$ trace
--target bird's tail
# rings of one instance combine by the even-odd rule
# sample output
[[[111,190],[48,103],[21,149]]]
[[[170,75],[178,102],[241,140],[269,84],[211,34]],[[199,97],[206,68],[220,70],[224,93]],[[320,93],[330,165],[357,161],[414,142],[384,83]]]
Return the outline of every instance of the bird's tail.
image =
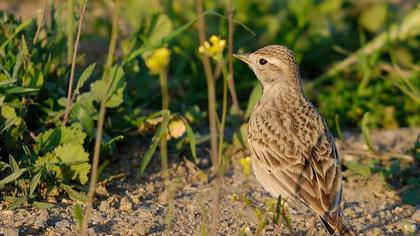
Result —
[[[329,233],[329,234],[333,235],[346,236],[355,236],[355,234],[351,226],[344,217],[341,211],[340,212],[323,217],[324,216],[320,216],[322,222]]]

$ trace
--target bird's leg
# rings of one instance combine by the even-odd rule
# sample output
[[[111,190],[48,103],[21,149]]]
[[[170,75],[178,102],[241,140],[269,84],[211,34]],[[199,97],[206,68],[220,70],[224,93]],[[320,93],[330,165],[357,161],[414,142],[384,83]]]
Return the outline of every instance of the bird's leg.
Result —
[[[274,217],[274,220],[276,231],[279,233],[276,235],[280,235],[282,228],[283,222],[285,223],[284,226],[288,229],[291,234],[292,231],[290,221],[290,220],[287,215],[286,203],[281,197],[281,195],[280,194],[277,200],[276,209]]]
[[[280,220],[281,208],[281,195],[279,195],[277,201],[274,217],[274,221],[275,231],[275,235],[281,235],[282,221]]]

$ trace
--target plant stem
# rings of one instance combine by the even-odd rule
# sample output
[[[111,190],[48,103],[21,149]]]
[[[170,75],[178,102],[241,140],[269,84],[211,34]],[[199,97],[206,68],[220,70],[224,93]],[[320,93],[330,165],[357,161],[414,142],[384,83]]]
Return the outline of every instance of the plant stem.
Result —
[[[164,235],[170,235],[172,227],[173,214],[174,210],[174,197],[175,187],[173,182],[169,179],[168,164],[167,136],[167,130],[166,127],[160,140],[160,150],[161,162],[163,173],[164,179],[164,183],[168,196],[168,212],[165,218],[165,222],[167,226],[165,230]],[[161,72],[159,75],[161,88],[162,104],[162,110],[166,111],[169,110],[169,97],[167,77],[167,72]]]
[[[162,110],[169,110],[169,100],[168,87],[167,76],[166,72],[161,72],[159,78],[160,76],[160,81],[162,97]]]
[[[217,227],[219,223],[220,217],[221,193],[223,183],[224,163],[223,153],[224,135],[224,130],[226,121],[227,113],[227,105],[228,83],[228,74],[223,62],[223,92],[222,113],[222,117],[220,122],[219,133],[218,159],[216,176],[215,180],[213,194],[214,192],[214,203],[212,211],[212,220],[210,230],[210,235],[217,235]]]
[[[116,44],[117,39],[119,30],[118,24],[120,11],[120,0],[115,0],[115,5],[113,14],[112,27],[111,38],[107,58],[106,63],[104,67],[104,73],[102,78],[105,84],[106,90],[107,91],[101,100],[100,109],[99,111],[94,150],[92,168],[90,179],[88,198],[87,205],[88,209],[84,218],[82,226],[82,235],[87,235],[87,231],[88,227],[90,210],[92,207],[93,200],[96,189],[97,177],[97,172],[100,155],[100,151],[102,140],[104,121],[105,121],[106,105],[110,79],[109,76],[109,72],[112,65],[115,52]]]
[[[210,61],[208,56],[204,54],[201,58],[204,67],[207,84],[208,100],[208,111],[210,135],[210,144],[211,148],[210,155],[214,172],[218,168],[217,165],[218,161],[217,160],[218,151],[217,150],[217,143],[218,137],[216,119],[216,101],[215,80],[213,76]],[[196,0],[196,8],[198,19],[198,32],[199,40],[200,44],[203,44],[205,40],[205,26],[203,12],[203,0]]]
[[[168,184],[169,179],[168,170],[168,159],[167,154],[168,156],[167,149],[167,138],[166,140],[167,135],[167,131],[165,130],[162,137],[160,141],[160,147],[161,163],[164,175],[165,180],[165,184]],[[162,110],[168,110],[169,106],[168,88],[166,72],[162,72],[159,77],[160,77],[161,92],[162,100]]]
[[[229,75],[225,68],[222,69],[223,73],[223,92],[222,111],[222,117],[220,122],[219,135],[218,157],[219,162],[218,164],[219,170],[223,170],[223,157],[222,159],[223,152],[224,134],[224,130],[226,121],[227,113],[227,95],[228,83]]]
[[[70,75],[68,88],[67,95],[67,100],[65,112],[63,121],[63,125],[66,125],[69,115],[72,103],[72,94],[74,77],[76,60],[77,56],[77,52],[78,50],[81,31],[83,20],[87,5],[87,0],[85,0],[81,10],[80,15],[77,34],[76,36],[76,40],[74,45],[72,57],[72,61]]]
[[[72,61],[73,42],[74,40],[74,15],[74,0],[68,0],[67,3],[67,23],[66,27],[67,45],[67,51],[68,49],[67,55],[67,59],[69,65]]]
[[[234,27],[233,20],[233,7],[232,0],[227,0],[228,22],[228,69],[229,67],[228,80],[229,89],[232,99],[233,107],[235,111],[239,114],[242,114],[236,92],[234,80],[234,73],[232,60],[233,40]]]
[[[44,22],[46,10],[48,4],[48,0],[45,0],[44,3],[44,7],[43,7],[41,19],[38,25],[36,33],[33,39],[33,43],[35,44],[37,42],[39,35],[40,32]]]

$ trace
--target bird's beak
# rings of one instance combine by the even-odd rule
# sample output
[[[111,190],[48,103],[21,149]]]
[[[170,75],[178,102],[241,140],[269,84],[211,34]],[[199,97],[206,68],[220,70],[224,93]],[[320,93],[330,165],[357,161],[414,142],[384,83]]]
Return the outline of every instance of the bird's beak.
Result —
[[[244,62],[248,64],[250,64],[251,60],[250,62],[249,55],[251,54],[233,54],[233,56]]]

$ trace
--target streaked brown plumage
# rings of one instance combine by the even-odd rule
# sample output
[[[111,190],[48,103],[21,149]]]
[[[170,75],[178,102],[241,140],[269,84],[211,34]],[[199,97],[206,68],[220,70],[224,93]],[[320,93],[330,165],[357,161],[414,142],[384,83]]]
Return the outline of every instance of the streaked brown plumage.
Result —
[[[340,206],[342,195],[342,184],[339,158],[333,138],[321,115],[304,94],[298,66],[293,53],[284,46],[272,45],[260,49],[250,54],[234,55],[239,59],[247,63],[252,69],[263,86],[263,95],[253,110],[249,121],[248,132],[248,141],[251,152],[253,167],[256,177],[263,187],[275,197],[281,196],[287,199],[298,200],[313,210],[320,217],[330,234],[336,233],[342,235],[354,235],[350,227],[344,220]]]

